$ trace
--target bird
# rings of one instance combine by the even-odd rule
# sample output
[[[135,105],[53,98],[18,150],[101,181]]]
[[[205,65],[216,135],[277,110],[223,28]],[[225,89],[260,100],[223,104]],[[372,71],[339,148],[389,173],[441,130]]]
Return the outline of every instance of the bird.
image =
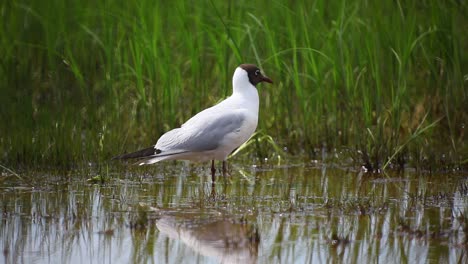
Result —
[[[212,180],[215,181],[215,160],[223,161],[223,176],[226,172],[226,161],[229,154],[251,138],[257,127],[259,110],[259,96],[256,86],[261,82],[274,83],[271,79],[264,75],[260,69],[254,64],[240,64],[234,71],[232,82],[233,90],[232,95],[217,104],[202,111],[193,116],[179,127],[164,133],[153,146],[130,153],[120,155],[113,158],[118,160],[133,159],[138,159],[139,165],[152,164],[166,160],[186,160],[198,162],[211,161]]]

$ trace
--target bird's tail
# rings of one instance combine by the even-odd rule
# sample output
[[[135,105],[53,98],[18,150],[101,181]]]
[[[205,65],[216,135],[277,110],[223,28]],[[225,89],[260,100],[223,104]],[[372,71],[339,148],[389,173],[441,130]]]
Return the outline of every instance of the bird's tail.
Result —
[[[137,164],[141,165],[148,164],[152,164],[163,160],[167,160],[174,159],[188,152],[186,151],[179,151],[161,152],[161,150],[157,149],[153,146],[134,152],[120,155],[112,158],[112,160],[138,159]]]
[[[113,157],[112,160],[114,160],[121,159],[119,160],[134,159],[145,158],[150,157],[156,155],[158,151],[156,150],[154,146],[153,146],[151,147],[150,147],[136,151],[137,152],[128,153]]]

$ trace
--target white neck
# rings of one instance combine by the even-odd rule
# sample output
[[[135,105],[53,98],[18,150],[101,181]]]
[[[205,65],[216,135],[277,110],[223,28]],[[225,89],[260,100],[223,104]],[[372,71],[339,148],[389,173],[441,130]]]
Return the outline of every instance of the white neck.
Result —
[[[247,72],[243,68],[238,67],[235,71],[233,77],[233,91],[232,98],[239,102],[243,102],[243,106],[251,109],[254,113],[258,114],[259,103],[259,99],[258,92],[255,86],[250,83]]]
[[[257,93],[257,91],[256,87],[251,84],[248,77],[247,72],[243,69],[239,67],[235,70],[232,81],[233,83],[233,94],[237,94],[238,93],[246,95],[253,92]]]

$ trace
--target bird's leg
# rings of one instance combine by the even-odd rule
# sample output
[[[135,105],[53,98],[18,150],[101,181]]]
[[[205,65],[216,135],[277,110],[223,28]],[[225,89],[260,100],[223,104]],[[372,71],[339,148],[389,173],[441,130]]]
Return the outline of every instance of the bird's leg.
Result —
[[[216,171],[214,163],[216,162],[213,160],[212,161],[211,171],[212,173],[212,181],[214,184],[215,180],[215,175]]]
[[[212,181],[211,186],[211,190],[210,197],[213,199],[217,198],[216,197],[216,192],[215,183],[216,182]]]
[[[222,172],[224,177],[226,177],[227,169],[227,163],[224,159],[223,161],[223,162],[222,166],[223,164]]]

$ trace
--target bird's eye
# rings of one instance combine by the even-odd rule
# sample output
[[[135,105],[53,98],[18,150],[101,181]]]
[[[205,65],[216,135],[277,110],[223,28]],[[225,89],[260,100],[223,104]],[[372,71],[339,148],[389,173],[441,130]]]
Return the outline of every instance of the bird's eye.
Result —
[[[255,73],[256,77],[257,76],[260,74],[260,70],[256,70]]]

